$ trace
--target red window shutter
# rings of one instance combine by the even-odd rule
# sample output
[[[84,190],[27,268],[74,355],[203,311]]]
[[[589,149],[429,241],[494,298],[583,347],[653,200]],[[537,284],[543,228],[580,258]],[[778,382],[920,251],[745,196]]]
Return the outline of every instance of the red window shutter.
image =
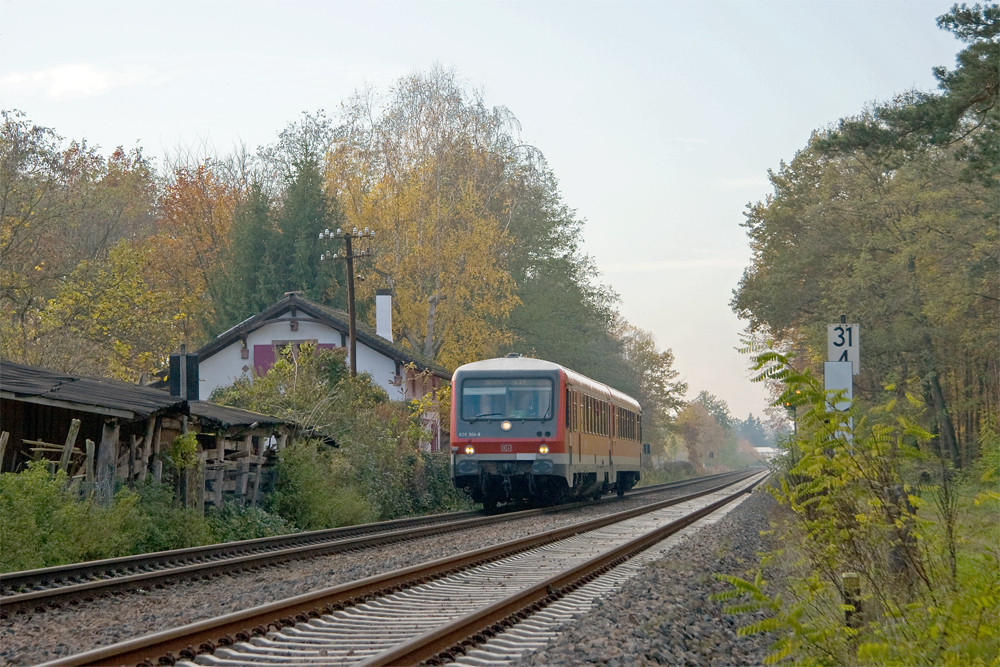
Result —
[[[274,365],[275,357],[274,348],[270,345],[254,345],[254,368],[258,376],[262,376],[266,374],[269,369]]]

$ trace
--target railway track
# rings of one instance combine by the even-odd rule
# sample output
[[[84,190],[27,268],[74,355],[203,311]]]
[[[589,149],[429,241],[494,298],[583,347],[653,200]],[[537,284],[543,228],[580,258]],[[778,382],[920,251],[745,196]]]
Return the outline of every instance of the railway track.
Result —
[[[210,578],[228,572],[274,566],[296,559],[309,558],[415,539],[432,535],[469,529],[544,513],[571,511],[594,503],[578,503],[561,506],[514,511],[503,514],[484,515],[480,510],[411,518],[370,524],[132,556],[33,570],[0,574],[0,619],[27,612],[42,612],[48,609],[81,604],[124,591],[139,589],[161,588],[179,581]],[[732,473],[634,489],[627,495],[632,498],[727,478]],[[609,496],[600,502],[613,503],[616,499]]]
[[[45,665],[133,664],[242,665],[265,664],[414,664],[425,660],[452,659],[514,625],[517,621],[570,595],[584,584],[746,492],[765,475],[757,474],[750,480],[721,482],[714,488],[525,538],[373,577],[72,656]]]

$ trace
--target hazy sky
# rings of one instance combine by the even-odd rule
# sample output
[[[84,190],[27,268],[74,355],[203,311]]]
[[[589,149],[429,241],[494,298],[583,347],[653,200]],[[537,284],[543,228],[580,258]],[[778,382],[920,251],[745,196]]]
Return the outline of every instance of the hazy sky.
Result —
[[[0,0],[0,108],[17,110],[68,139],[84,138],[107,154],[116,146],[141,146],[148,156],[226,154],[242,143],[251,149],[271,142],[304,111],[334,113],[356,88],[371,86],[384,92],[400,77],[438,65],[453,69],[469,89],[481,90],[488,105],[507,107],[521,122],[524,139],[544,152],[566,202],[586,222],[583,247],[621,298],[620,310],[631,323],[654,334],[661,349],[671,348],[692,398],[705,389],[726,401],[735,417],[762,413],[766,403],[762,388],[748,382],[747,360],[735,351],[743,325],[727,306],[750,255],[741,222],[746,204],[767,197],[767,173],[805,146],[811,132],[911,88],[936,90],[932,66],[953,67],[961,44],[934,22],[951,4],[925,1],[544,1],[413,0],[406,2],[339,0],[115,2],[67,0]]]

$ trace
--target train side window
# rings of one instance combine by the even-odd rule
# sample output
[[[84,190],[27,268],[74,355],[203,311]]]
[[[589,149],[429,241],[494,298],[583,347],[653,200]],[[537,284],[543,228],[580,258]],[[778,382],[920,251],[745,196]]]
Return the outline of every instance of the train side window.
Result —
[[[565,396],[565,413],[566,427],[571,429],[572,402],[572,398],[571,391],[567,388]]]
[[[580,404],[580,397],[578,392],[574,392],[574,430],[579,432],[581,423],[580,414],[581,407]]]

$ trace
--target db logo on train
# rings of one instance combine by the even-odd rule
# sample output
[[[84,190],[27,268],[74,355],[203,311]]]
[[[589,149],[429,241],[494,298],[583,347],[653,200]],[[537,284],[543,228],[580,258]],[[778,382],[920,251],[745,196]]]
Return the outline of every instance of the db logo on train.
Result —
[[[508,443],[503,443],[500,448],[502,452],[507,453],[512,452],[513,449],[512,444]]]

